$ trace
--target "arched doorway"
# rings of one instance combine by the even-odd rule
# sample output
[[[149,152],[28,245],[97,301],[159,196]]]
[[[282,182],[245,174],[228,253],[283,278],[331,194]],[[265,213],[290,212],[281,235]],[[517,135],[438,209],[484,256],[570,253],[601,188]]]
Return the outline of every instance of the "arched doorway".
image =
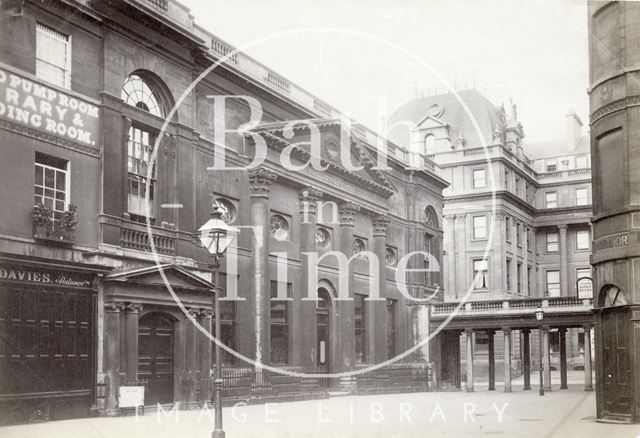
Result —
[[[157,312],[152,312],[141,317],[139,323],[139,340],[138,373],[139,379],[146,381],[145,388],[145,405],[167,404],[174,402],[174,380],[173,369],[174,333],[174,321],[169,315]]]
[[[614,285],[606,285],[599,291],[598,302],[601,309],[599,325],[600,339],[600,344],[598,353],[601,359],[602,369],[598,374],[603,390],[604,411],[611,416],[632,416],[633,396],[633,384],[631,376],[631,363],[629,355],[630,343],[629,329],[630,317],[627,294],[620,288]]]
[[[331,319],[330,315],[331,303],[330,293],[322,287],[317,290],[318,298],[316,305],[317,349],[317,369],[319,373],[331,373]]]

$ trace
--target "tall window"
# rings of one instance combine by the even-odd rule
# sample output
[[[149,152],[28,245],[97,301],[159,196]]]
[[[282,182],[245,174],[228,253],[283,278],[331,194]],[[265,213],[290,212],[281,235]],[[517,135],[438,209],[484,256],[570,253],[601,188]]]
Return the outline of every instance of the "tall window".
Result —
[[[484,215],[480,216],[473,216],[473,235],[474,239],[483,239],[487,237],[487,217]]]
[[[575,190],[576,200],[576,205],[579,206],[585,206],[590,204],[588,196],[588,189],[586,188],[579,188]]]
[[[270,319],[271,358],[271,364],[289,364],[289,302],[285,300],[273,300],[277,297],[278,283],[272,280],[271,284]],[[290,297],[291,284],[287,282],[287,296]]]
[[[517,267],[516,272],[517,276],[516,281],[517,281],[516,286],[517,293],[521,293],[522,289],[522,265],[521,263],[517,263]]]
[[[476,169],[474,170],[473,171],[473,188],[485,188],[486,186],[486,170],[484,169]]]
[[[473,261],[474,281],[474,289],[487,289],[488,287],[487,274],[488,270],[487,261],[482,259]]]
[[[397,300],[391,299],[387,299],[386,303],[387,309],[387,355],[388,359],[395,357],[396,353],[396,306]]]
[[[527,248],[528,251],[532,251],[531,246],[531,229],[530,229],[527,227],[525,227],[526,240]]]
[[[505,170],[504,175],[505,184],[505,188],[508,192],[510,189],[510,185],[511,187],[510,180],[510,172]]]
[[[236,301],[225,301],[220,301],[221,329],[220,341],[225,345],[232,349],[236,350]],[[222,364],[226,366],[232,366],[236,364],[236,359],[234,355],[224,350],[221,350],[222,360]],[[221,273],[219,278],[221,290],[226,292],[227,279],[226,274]],[[215,348],[212,353],[215,363]],[[216,314],[214,315],[213,323],[215,323]]]
[[[359,294],[354,294],[354,316],[355,338],[355,347],[356,363],[366,363],[366,347],[367,343],[366,336],[366,317],[367,317],[365,309],[365,295]]]
[[[511,222],[509,217],[506,217],[505,220],[505,239],[508,241],[512,240],[511,239]]]
[[[41,203],[52,210],[54,215],[54,219],[60,219],[62,215],[67,208],[69,193],[68,162],[64,160],[36,152],[35,159],[35,173],[34,204]]]
[[[522,242],[521,233],[521,227],[520,223],[517,223],[516,226],[516,237],[517,245],[520,246],[521,246]]]
[[[533,282],[532,273],[532,267],[528,266],[527,269],[527,294],[530,295],[531,295],[532,287],[532,280]]]
[[[155,218],[155,205],[154,201],[155,193],[155,165],[151,162],[151,158],[153,143],[153,135],[148,131],[136,126],[132,126],[129,131],[129,135],[127,151],[128,157],[128,211],[134,215],[142,218],[147,216],[146,202],[145,202],[147,190],[149,191],[149,218]],[[151,166],[151,177],[149,180],[149,166]]]
[[[578,250],[586,250],[590,249],[590,232],[587,230],[580,230],[576,232],[576,246]]]
[[[553,191],[554,192],[546,192],[545,195],[545,208],[556,208],[558,207],[557,198],[557,192]]]
[[[546,236],[546,252],[550,253],[559,251],[558,234],[558,233],[553,232],[555,233],[547,233]]]
[[[558,270],[550,270],[546,272],[546,277],[547,295],[551,297],[556,297],[560,296],[560,278]]]
[[[511,290],[512,286],[512,276],[511,278],[512,263],[511,259],[507,258],[506,261],[506,276],[507,290]]]
[[[436,272],[430,271],[431,263],[430,265],[431,259],[425,255],[424,262],[424,267],[425,271],[424,274],[424,281],[426,285],[431,285],[435,283],[435,278]],[[424,252],[431,255],[435,257],[435,243],[434,236],[428,233],[424,233]]]
[[[428,134],[425,136],[424,143],[424,154],[427,155],[435,153],[435,138],[432,134]]]
[[[48,27],[38,23],[36,26],[36,76],[48,82],[64,88],[70,88],[71,70],[71,44],[70,37]]]
[[[515,179],[515,194],[518,196],[520,196],[520,178],[516,176]]]

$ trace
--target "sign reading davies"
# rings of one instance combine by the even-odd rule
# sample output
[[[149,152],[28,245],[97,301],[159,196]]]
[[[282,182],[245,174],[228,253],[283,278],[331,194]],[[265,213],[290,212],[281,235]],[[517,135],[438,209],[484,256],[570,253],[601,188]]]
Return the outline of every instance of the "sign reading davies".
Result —
[[[71,272],[66,272],[39,270],[34,269],[0,265],[0,281],[7,281],[33,283],[48,285],[56,285],[78,287],[91,287],[90,275]]]
[[[95,147],[99,126],[99,108],[95,105],[6,70],[0,67],[0,119],[6,120],[86,145]]]

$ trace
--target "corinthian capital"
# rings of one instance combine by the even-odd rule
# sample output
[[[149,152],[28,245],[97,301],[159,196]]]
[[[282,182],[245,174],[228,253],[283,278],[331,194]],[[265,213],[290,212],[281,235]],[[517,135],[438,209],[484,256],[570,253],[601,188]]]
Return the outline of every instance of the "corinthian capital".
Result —
[[[321,191],[312,187],[307,187],[299,192],[299,197],[301,212],[309,214],[315,214],[317,210],[317,203],[321,198],[323,194]]]
[[[355,221],[355,216],[358,211],[360,211],[360,206],[354,203],[349,201],[350,202],[343,202],[339,207],[340,225],[353,225]]]
[[[375,217],[373,221],[373,236],[385,237],[386,233],[387,227],[390,221],[388,215],[384,214],[380,214]]]
[[[249,183],[252,196],[259,195],[264,196],[268,196],[269,194],[271,184],[276,180],[277,176],[276,174],[262,167],[254,169],[249,169]]]

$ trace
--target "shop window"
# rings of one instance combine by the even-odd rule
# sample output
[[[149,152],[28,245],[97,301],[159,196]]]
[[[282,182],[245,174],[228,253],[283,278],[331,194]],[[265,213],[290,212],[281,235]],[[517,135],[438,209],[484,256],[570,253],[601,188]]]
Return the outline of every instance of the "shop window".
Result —
[[[355,293],[354,296],[354,317],[355,339],[355,354],[357,363],[366,363],[366,347],[367,343],[366,334],[366,317],[367,317],[365,309],[365,295]]]
[[[396,356],[396,352],[396,307],[397,300],[391,299],[386,299],[387,315],[387,358],[390,359]]]
[[[552,297],[556,297],[560,296],[560,278],[558,270],[550,270],[546,272],[546,276],[547,296]]]
[[[152,133],[138,126],[130,126],[129,133],[127,151],[128,185],[128,210],[134,220],[145,222],[148,215],[151,220],[155,217],[155,164],[151,162],[152,148],[154,141],[154,137]],[[147,202],[147,192],[148,194],[148,205]]]
[[[52,210],[55,220],[60,219],[67,208],[69,200],[69,186],[68,161],[36,152],[35,159],[35,171],[34,204],[41,203]]]
[[[41,79],[55,85],[66,88],[70,88],[71,74],[71,42],[70,37],[39,23],[36,26],[36,76]]]
[[[271,364],[286,365],[290,363],[289,332],[289,301],[285,300],[277,300],[278,282],[272,280],[271,284],[270,317]],[[291,284],[287,282],[287,297],[291,297]]]

